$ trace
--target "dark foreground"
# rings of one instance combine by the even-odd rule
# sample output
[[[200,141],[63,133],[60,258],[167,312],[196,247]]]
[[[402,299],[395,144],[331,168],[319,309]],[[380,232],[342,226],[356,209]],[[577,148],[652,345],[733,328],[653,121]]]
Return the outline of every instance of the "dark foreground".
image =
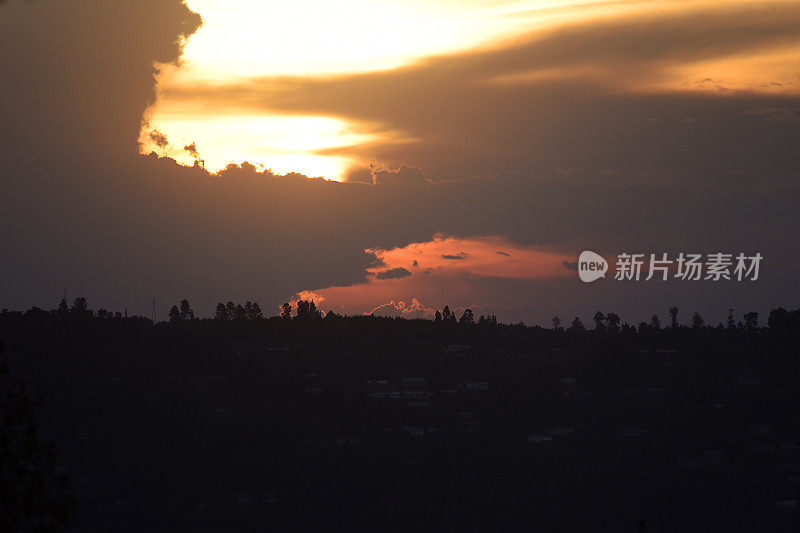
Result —
[[[10,371],[45,399],[38,416],[42,436],[53,439],[60,450],[58,463],[76,500],[77,531],[367,530],[728,531],[795,531],[800,524],[800,357],[797,332],[714,328],[643,329],[608,332],[557,331],[517,326],[460,326],[373,318],[308,320],[188,321],[154,326],[143,319],[95,318],[67,319],[31,314],[2,316],[0,330]]]

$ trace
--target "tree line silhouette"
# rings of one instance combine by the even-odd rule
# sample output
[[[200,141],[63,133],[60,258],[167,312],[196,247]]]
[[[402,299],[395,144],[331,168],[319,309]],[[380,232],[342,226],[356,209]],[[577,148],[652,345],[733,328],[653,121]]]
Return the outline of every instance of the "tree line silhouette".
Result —
[[[288,320],[329,320],[349,317],[330,311],[323,313],[313,300],[300,299],[292,306],[290,302],[283,303],[277,316],[267,317],[257,302],[248,301],[243,304],[236,304],[232,301],[218,303],[212,321],[254,321],[275,319]],[[623,321],[617,313],[596,311],[592,317],[594,333],[642,332],[669,329],[686,328],[678,320],[679,307],[673,306],[666,311],[670,321],[663,327],[658,314],[653,314],[649,322],[640,322],[636,326]],[[127,310],[112,312],[105,309],[91,310],[85,297],[76,297],[71,305],[63,298],[55,310],[46,311],[35,306],[24,312],[25,316],[39,316],[50,315],[62,320],[76,320],[92,318],[103,319],[133,319],[138,321],[153,322],[148,318],[136,315],[129,317]],[[495,315],[481,315],[476,322],[472,309],[465,308],[460,317],[446,304],[441,311],[436,310],[432,320],[435,325],[445,327],[491,327],[502,325]],[[689,328],[697,330],[702,329],[759,331],[759,313],[754,311],[744,313],[738,323],[733,309],[729,309],[724,323],[720,322],[715,326],[706,325],[704,317],[698,312],[692,313]],[[767,321],[767,328],[774,331],[800,331],[800,309],[790,310],[780,307],[770,310]],[[186,298],[170,308],[168,323],[205,320],[197,316]],[[561,317],[553,316],[551,330],[577,332],[588,331],[579,315],[574,317],[568,328],[563,328]],[[8,309],[3,309],[1,314],[9,314]],[[522,321],[515,326],[526,326]]]

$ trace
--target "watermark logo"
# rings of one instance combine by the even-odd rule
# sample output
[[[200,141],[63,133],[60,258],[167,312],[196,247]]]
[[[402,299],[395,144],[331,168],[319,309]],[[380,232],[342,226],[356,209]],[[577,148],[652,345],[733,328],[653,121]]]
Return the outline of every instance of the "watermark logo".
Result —
[[[581,281],[589,283],[604,277],[609,267],[608,263],[603,257],[596,253],[591,251],[583,251],[580,255],[578,261],[578,271]]]
[[[759,252],[752,255],[718,252],[706,254],[680,252],[677,256],[669,257],[667,253],[654,254],[634,253],[620,253],[615,257],[613,279],[619,281],[633,281],[657,279],[664,281],[671,279],[690,281],[755,281],[759,279],[760,267],[763,257]],[[583,251],[578,258],[577,268],[581,281],[589,283],[604,277],[610,266],[603,257],[593,251]]]

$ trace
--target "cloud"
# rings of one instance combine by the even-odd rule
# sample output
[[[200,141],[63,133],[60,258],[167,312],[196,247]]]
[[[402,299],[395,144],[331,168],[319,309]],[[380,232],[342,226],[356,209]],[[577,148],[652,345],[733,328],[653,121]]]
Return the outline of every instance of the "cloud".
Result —
[[[578,270],[578,264],[577,262],[563,261],[562,264],[565,268],[569,270],[576,271]]]
[[[436,310],[432,308],[428,308],[415,298],[412,298],[410,305],[403,301],[390,301],[374,308],[365,314],[369,315],[389,317],[401,317],[409,319],[420,318],[430,318],[434,315]]]
[[[579,168],[592,172],[616,168],[631,172],[696,171],[710,169],[769,171],[797,169],[796,147],[800,133],[781,127],[755,128],[742,111],[757,106],[784,107],[800,98],[800,84],[790,61],[780,60],[785,44],[800,42],[800,5],[795,2],[768,1],[753,3],[676,3],[668,10],[608,16],[548,29],[509,42],[423,60],[409,66],[385,71],[332,76],[255,78],[227,86],[177,88],[173,97],[190,105],[212,103],[245,111],[338,117],[382,135],[386,142],[347,146],[330,152],[366,162],[374,155],[391,167],[410,160],[432,181],[490,174],[508,170],[546,174],[556,168]],[[421,175],[401,180],[399,176],[379,174],[377,183],[425,183]],[[679,120],[687,116],[695,120],[691,128]],[[661,117],[658,128],[647,119]],[[771,82],[783,83],[777,90]]]
[[[294,174],[280,175],[246,164],[235,164],[217,175],[164,158],[138,155],[138,136],[144,112],[155,96],[154,62],[178,62],[183,41],[201,22],[183,3],[148,0],[128,2],[42,0],[32,3],[6,2],[0,20],[0,69],[4,74],[0,114],[13,127],[0,131],[0,195],[3,199],[0,277],[2,307],[55,306],[65,287],[88,298],[90,305],[149,314],[151,298],[156,297],[160,315],[187,294],[199,315],[210,316],[217,301],[258,301],[264,309],[274,309],[300,291],[311,290],[335,310],[365,312],[391,301],[403,308],[439,306],[493,305],[503,320],[546,320],[600,307],[643,319],[673,304],[702,311],[732,307],[765,311],[778,304],[787,307],[800,298],[795,271],[800,258],[794,233],[798,224],[800,136],[795,124],[741,114],[751,108],[800,108],[792,93],[705,94],[625,92],[593,74],[574,84],[565,76],[529,84],[496,80],[509,73],[564,64],[565,72],[583,63],[609,69],[609,77],[638,82],[685,53],[697,59],[792,39],[797,27],[793,7],[775,9],[773,34],[764,12],[748,22],[742,9],[707,18],[700,29],[687,17],[650,21],[653,34],[645,35],[645,22],[628,33],[621,25],[575,28],[516,45],[432,59],[391,71],[332,78],[290,80],[259,80],[225,91],[244,90],[244,101],[280,110],[372,121],[419,141],[351,149],[367,161],[373,148],[391,170],[372,183],[337,183]],[[751,285],[634,285],[619,290],[606,283],[587,288],[562,266],[584,248],[612,254],[621,251],[760,251],[768,260],[763,279]],[[414,263],[428,275],[377,281],[377,273]],[[444,260],[456,250],[469,254],[467,260]],[[702,32],[708,32],[707,43],[694,50]],[[401,161],[413,161],[416,166],[399,171]],[[637,72],[623,78],[625,63]],[[696,117],[690,128],[679,118]]]
[[[449,260],[461,260],[466,259],[467,256],[468,258],[468,254],[464,252],[460,252],[456,254],[443,254],[440,256],[444,259]]]
[[[0,61],[4,82],[0,100],[0,114],[6,123],[15,124],[14,133],[7,128],[0,132],[0,145],[13,146],[13,150],[0,154],[7,170],[13,158],[16,164],[25,165],[32,159],[39,160],[44,167],[59,163],[118,159],[131,155],[131,145],[136,148],[144,111],[155,98],[154,77],[160,64],[177,64],[186,40],[201,24],[200,17],[179,0],[106,1],[88,0],[65,2],[54,0],[39,0],[35,2],[5,2],[0,15]]]
[[[166,136],[160,132],[154,129],[149,135],[149,137],[156,146],[160,148],[165,148],[169,144]]]
[[[743,115],[759,117],[764,120],[778,122],[789,122],[793,123],[800,122],[800,107],[791,108],[781,107],[770,107],[758,106],[756,107],[742,112]]]
[[[392,269],[387,270],[376,273],[376,279],[382,280],[393,279],[398,279],[413,275],[410,271],[405,268],[401,267],[397,267]]]
[[[502,251],[498,251],[495,253],[499,255],[503,255],[509,257],[510,257],[510,254]]]
[[[405,164],[401,164],[398,168],[393,170],[384,168],[372,168],[371,173],[374,184],[379,185],[410,186],[417,186],[426,184],[428,180],[421,168]]]

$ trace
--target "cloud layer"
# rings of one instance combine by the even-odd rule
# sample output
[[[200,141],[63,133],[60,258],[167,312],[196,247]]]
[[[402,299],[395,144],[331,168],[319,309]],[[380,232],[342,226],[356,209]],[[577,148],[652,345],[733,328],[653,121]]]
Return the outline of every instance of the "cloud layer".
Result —
[[[150,298],[155,297],[162,317],[170,304],[188,296],[200,315],[212,315],[216,301],[256,301],[271,310],[301,291],[315,291],[337,312],[367,312],[378,305],[423,312],[446,303],[511,320],[548,322],[552,316],[611,309],[634,321],[670,305],[722,315],[730,307],[745,310],[794,305],[800,294],[794,281],[797,261],[799,131],[791,116],[800,103],[792,91],[651,90],[670,78],[652,78],[686,59],[696,62],[796,43],[798,9],[788,3],[760,3],[727,11],[711,11],[701,27],[679,14],[662,19],[610,21],[572,27],[506,46],[434,59],[392,71],[322,79],[261,79],[222,89],[198,88],[183,95],[186,99],[230,98],[232,102],[281,112],[322,114],[379,124],[414,141],[353,147],[367,162],[373,150],[385,166],[361,169],[360,180],[344,183],[262,172],[247,164],[233,166],[217,175],[155,156],[139,156],[137,141],[143,113],[155,96],[154,62],[178,62],[182,42],[201,22],[181,2],[7,1],[0,9],[0,66],[4,73],[0,109],[13,127],[0,132],[0,195],[4,202],[0,223],[0,307],[55,306],[64,290],[86,296],[92,305],[148,314]],[[565,266],[584,248],[601,252],[760,251],[765,257],[762,281],[752,284],[583,286]],[[525,250],[552,253],[554,275],[490,275],[507,261],[521,260]],[[401,263],[388,252],[436,241],[438,235],[459,241],[459,245]],[[585,74],[587,65],[607,75]]]

